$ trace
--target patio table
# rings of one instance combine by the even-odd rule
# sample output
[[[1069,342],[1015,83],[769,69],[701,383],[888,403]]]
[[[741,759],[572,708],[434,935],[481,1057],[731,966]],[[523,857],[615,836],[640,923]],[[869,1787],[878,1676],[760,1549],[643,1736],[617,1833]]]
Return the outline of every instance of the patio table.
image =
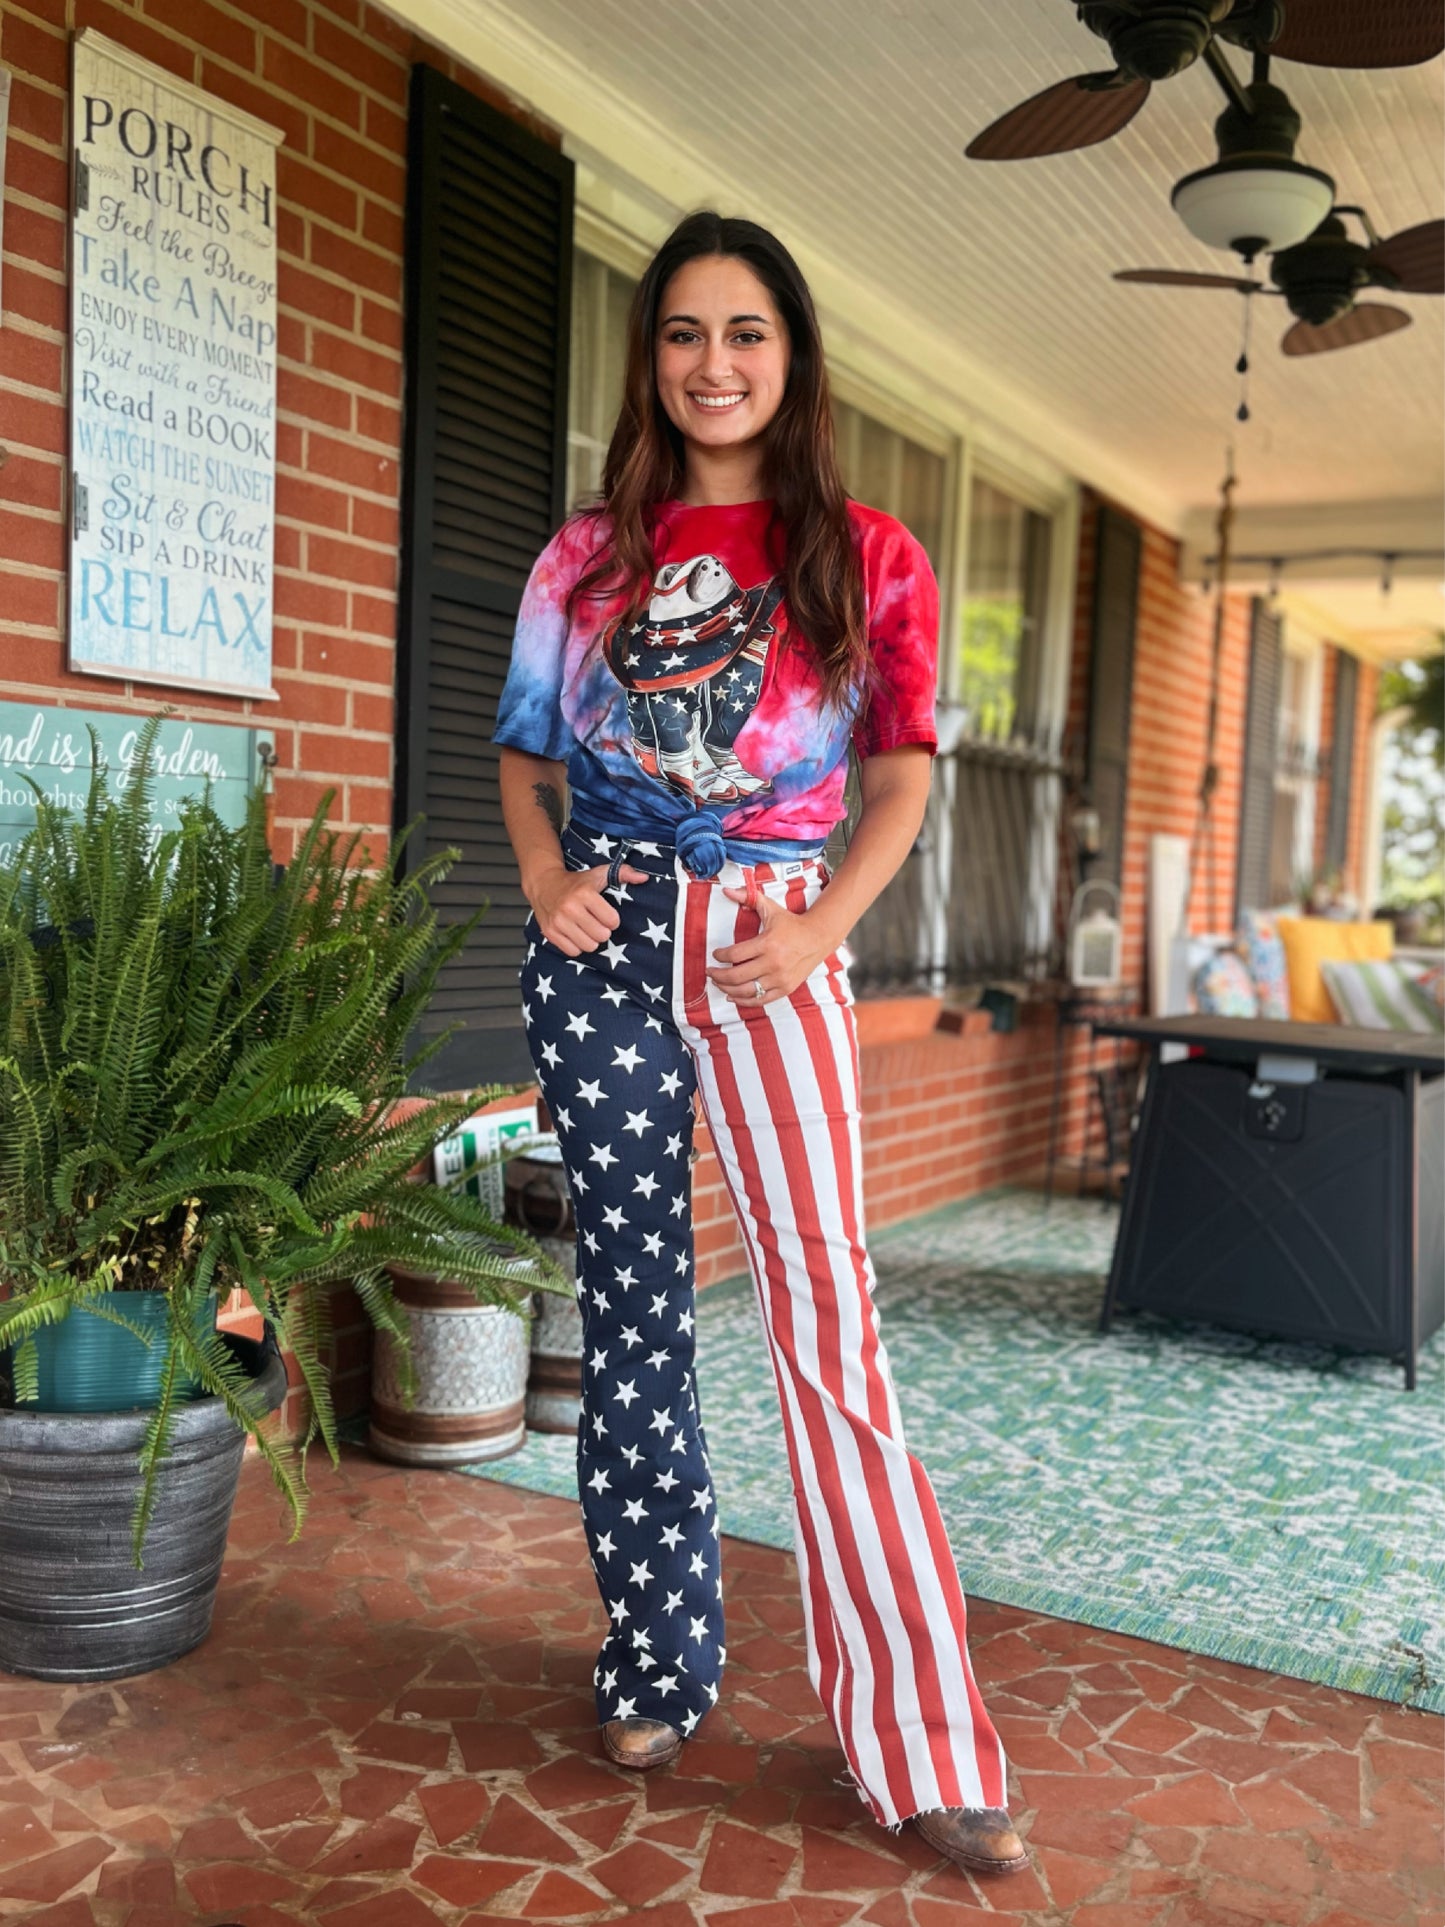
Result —
[[[1188,1013],[1169,1017],[1102,1018],[1099,1033],[1137,1040],[1150,1050],[1145,1097],[1099,1326],[1107,1332],[1116,1309],[1126,1306],[1389,1356],[1403,1363],[1406,1389],[1415,1388],[1418,1345],[1445,1322],[1445,1036]],[[1163,1062],[1165,1043],[1195,1047],[1185,1058]]]

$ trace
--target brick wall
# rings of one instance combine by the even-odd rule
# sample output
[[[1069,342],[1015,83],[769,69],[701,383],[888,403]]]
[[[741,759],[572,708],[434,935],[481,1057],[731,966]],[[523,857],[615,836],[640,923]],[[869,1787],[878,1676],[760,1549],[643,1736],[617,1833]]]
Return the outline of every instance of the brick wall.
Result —
[[[0,474],[0,611],[6,643],[1,688],[6,696],[149,709],[158,697],[144,687],[69,674],[63,667],[64,534],[62,492],[69,372],[64,365],[68,261],[68,30],[95,27],[158,65],[285,130],[278,152],[278,397],[274,671],[280,704],[164,692],[186,719],[263,722],[277,730],[273,814],[281,858],[327,786],[338,791],[333,821],[384,835],[390,823],[399,515],[405,106],[410,62],[423,57],[503,107],[499,93],[364,0],[280,0],[223,8],[202,1],[0,0],[0,61],[13,70],[6,209],[0,379],[8,388],[2,431],[10,456]]]
[[[283,860],[325,789],[337,792],[331,820],[384,845],[391,819],[402,378],[402,277],[406,94],[410,63],[422,57],[504,108],[501,94],[363,0],[262,0],[224,7],[205,0],[0,0],[0,60],[13,74],[5,197],[0,436],[8,455],[0,469],[0,698],[149,712],[164,698],[187,720],[262,723],[274,730],[278,757],[272,801],[275,850]],[[69,673],[64,666],[65,533],[63,483],[67,428],[69,31],[93,27],[189,82],[284,129],[276,161],[279,245],[274,680],[280,703],[206,696]],[[349,1289],[334,1299],[337,1410],[363,1410],[370,1369],[370,1324]],[[294,1381],[280,1424],[294,1432],[306,1411]],[[259,1321],[237,1300],[222,1323],[253,1332]]]
[[[1215,601],[1179,579],[1177,541],[1145,523],[1135,652],[1123,876],[1124,963],[1126,980],[1142,984],[1145,973],[1148,843],[1154,833],[1193,836],[1205,749]],[[1219,712],[1214,757],[1220,775],[1211,806],[1212,846],[1205,844],[1191,900],[1189,926],[1196,933],[1232,927],[1234,913],[1249,656],[1251,596],[1242,592],[1227,595],[1221,659]],[[1082,520],[1079,589],[1068,728],[1082,743],[1087,721],[1090,611],[1097,498],[1089,497]],[[1360,876],[1370,727],[1379,672],[1362,661],[1359,672],[1346,879],[1357,887]],[[1321,753],[1329,755],[1337,650],[1326,647]],[[1321,782],[1316,801],[1317,849],[1322,852],[1330,786]]]
[[[1194,836],[1206,747],[1208,695],[1216,604],[1179,578],[1179,542],[1148,523],[1142,525],[1139,597],[1137,606],[1121,890],[1125,982],[1146,985],[1148,841],[1155,834]],[[1246,595],[1229,595],[1226,602],[1214,760],[1221,774],[1210,809],[1212,836],[1204,844],[1189,910],[1192,931],[1229,926],[1233,916],[1248,661],[1249,603]],[[1080,563],[1069,715],[1069,737],[1082,746],[1087,739],[1095,530],[1101,498],[1089,493],[1081,520]]]
[[[1177,542],[1146,526],[1142,565],[1125,844],[1125,968],[1131,982],[1144,979],[1148,841],[1157,832],[1191,836],[1195,829],[1200,779],[1206,752],[1208,694],[1215,613],[1214,600],[1179,582]],[[1249,599],[1244,594],[1226,597],[1215,758],[1221,776],[1209,810],[1212,835],[1202,846],[1190,907],[1190,930],[1228,929],[1233,922],[1248,667]]]

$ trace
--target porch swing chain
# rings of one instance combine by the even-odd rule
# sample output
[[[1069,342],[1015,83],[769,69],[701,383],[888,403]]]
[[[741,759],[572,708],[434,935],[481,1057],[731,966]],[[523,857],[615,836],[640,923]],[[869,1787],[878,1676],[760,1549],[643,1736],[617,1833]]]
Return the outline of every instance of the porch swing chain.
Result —
[[[1229,442],[1217,521],[1217,570],[1204,762],[1198,792],[1198,803],[1190,851],[1187,886],[1182,911],[1180,935],[1186,935],[1200,860],[1207,850],[1208,862],[1205,874],[1208,928],[1217,929],[1217,885],[1211,806],[1221,773],[1215,759],[1229,561],[1229,543],[1234,514],[1232,497],[1236,482],[1233,441]]]

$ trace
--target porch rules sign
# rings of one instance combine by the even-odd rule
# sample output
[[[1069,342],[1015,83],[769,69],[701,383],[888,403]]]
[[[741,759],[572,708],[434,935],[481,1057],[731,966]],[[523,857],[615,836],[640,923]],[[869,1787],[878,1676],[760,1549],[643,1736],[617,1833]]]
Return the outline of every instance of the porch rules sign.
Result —
[[[72,506],[69,649],[72,670],[134,680],[263,697],[271,697],[275,445],[277,277],[275,151],[282,132],[169,75],[89,28],[73,41]]]

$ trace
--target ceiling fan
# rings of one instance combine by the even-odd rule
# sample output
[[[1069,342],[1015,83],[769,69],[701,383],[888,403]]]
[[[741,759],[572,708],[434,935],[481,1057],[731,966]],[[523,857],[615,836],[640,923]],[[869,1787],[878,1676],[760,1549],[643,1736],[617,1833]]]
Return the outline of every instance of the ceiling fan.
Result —
[[[1271,253],[1270,270],[1273,289],[1256,279],[1158,269],[1135,269],[1116,272],[1114,279],[1129,283],[1233,290],[1248,295],[1281,296],[1297,319],[1281,339],[1281,350],[1288,356],[1308,355],[1357,345],[1409,327],[1412,318],[1398,306],[1355,299],[1362,289],[1372,286],[1403,294],[1445,294],[1445,220],[1426,221],[1381,240],[1363,208],[1338,205],[1304,241]],[[1351,238],[1341,215],[1356,215],[1369,239],[1368,247]]]
[[[1082,23],[1108,44],[1115,65],[1111,69],[1069,77],[1021,103],[977,135],[964,151],[970,159],[1023,159],[1073,150],[1108,139],[1127,125],[1142,108],[1154,83],[1173,77],[1202,57],[1230,92],[1239,85],[1216,43],[1224,39],[1261,59],[1276,58],[1312,65],[1352,69],[1389,68],[1421,64],[1445,50],[1445,14],[1436,0],[1074,0]]]
[[[1190,232],[1208,245],[1236,251],[1248,266],[1260,252],[1280,253],[1317,236],[1331,216],[1336,186],[1330,176],[1293,158],[1302,123],[1287,95],[1269,79],[1272,58],[1328,67],[1381,68],[1421,64],[1445,50],[1445,10],[1438,0],[1074,0],[1082,23],[1107,42],[1116,65],[1109,71],[1076,75],[1029,98],[976,136],[964,152],[973,159],[1016,160],[1071,151],[1106,140],[1132,121],[1155,84],[1202,60],[1226,95],[1226,106],[1214,124],[1219,159],[1176,182],[1171,201]],[[1252,54],[1252,78],[1243,83],[1220,47],[1224,40]],[[1374,278],[1373,267],[1394,274],[1390,255],[1369,264],[1354,286]],[[1427,293],[1399,278],[1382,284]],[[1354,247],[1342,233],[1327,238]]]

